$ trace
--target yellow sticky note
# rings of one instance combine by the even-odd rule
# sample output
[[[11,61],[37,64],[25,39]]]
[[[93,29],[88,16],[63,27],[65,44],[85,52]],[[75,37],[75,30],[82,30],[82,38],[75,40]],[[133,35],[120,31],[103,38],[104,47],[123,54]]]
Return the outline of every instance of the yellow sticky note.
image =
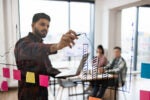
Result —
[[[33,72],[27,72],[26,75],[26,82],[29,83],[35,83],[35,73]]]

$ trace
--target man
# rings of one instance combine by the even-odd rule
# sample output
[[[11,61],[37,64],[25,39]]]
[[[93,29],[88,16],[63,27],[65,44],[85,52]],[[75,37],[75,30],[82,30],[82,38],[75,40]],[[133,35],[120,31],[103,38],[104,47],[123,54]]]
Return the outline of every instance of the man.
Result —
[[[122,86],[124,85],[126,73],[127,69],[125,60],[124,60],[122,56],[121,58],[121,48],[119,47],[114,47],[114,58],[112,62],[103,68],[102,68],[98,70],[102,73],[109,73],[114,75],[114,78],[108,79],[103,79],[99,81],[96,81],[94,85],[94,90],[93,88],[92,95],[90,96],[100,98],[100,100],[103,98],[105,91],[106,90],[108,86],[113,86],[117,87],[121,85]],[[100,85],[101,83],[101,87]]]
[[[48,32],[49,26],[49,24],[51,20],[49,16],[44,13],[38,13],[33,16],[32,25],[32,32],[29,32],[28,36],[25,37],[19,40],[16,44],[14,54],[15,52],[16,63],[18,68],[21,72],[21,81],[18,82],[19,86],[18,95],[18,100],[48,100],[48,92],[47,88],[39,86],[39,75],[42,74],[51,76],[55,77],[58,73],[61,73],[58,70],[52,67],[50,59],[48,57],[49,55],[58,53],[57,52],[57,50],[59,50],[65,47],[69,46],[70,48],[75,44],[74,41],[77,37],[76,33],[74,31],[70,30],[65,34],[62,37],[59,43],[53,44],[44,44],[42,38],[45,38]],[[34,72],[35,74],[35,84],[27,83],[26,80],[26,73],[29,72]]]

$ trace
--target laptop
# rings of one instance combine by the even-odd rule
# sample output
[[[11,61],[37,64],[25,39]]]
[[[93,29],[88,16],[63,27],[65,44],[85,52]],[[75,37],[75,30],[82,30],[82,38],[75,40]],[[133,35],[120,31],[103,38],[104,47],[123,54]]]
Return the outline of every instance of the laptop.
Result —
[[[89,54],[88,52],[87,54],[85,54],[83,55],[79,65],[77,69],[73,70],[68,70],[64,71],[59,74],[55,76],[56,78],[63,77],[71,77],[79,75],[84,66],[84,65],[86,62],[88,58]]]

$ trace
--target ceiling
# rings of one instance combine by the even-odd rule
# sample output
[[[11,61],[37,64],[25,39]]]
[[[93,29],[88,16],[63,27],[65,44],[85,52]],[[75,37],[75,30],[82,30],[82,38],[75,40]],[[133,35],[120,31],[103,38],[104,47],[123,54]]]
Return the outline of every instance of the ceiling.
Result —
[[[95,0],[50,0],[53,1],[63,1],[74,2],[74,1],[79,2],[87,2],[94,3]]]

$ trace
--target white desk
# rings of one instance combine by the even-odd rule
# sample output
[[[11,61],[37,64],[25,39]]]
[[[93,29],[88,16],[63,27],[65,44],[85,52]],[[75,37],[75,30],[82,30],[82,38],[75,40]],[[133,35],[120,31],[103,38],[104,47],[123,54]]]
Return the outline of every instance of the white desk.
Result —
[[[69,79],[75,82],[82,82],[83,89],[83,93],[76,94],[74,95],[81,95],[82,94],[83,96],[83,100],[85,100],[85,94],[84,90],[86,90],[84,88],[85,82],[89,82],[98,80],[111,79],[117,77],[111,74],[100,74],[93,78],[91,74],[87,74],[89,75],[86,75],[84,78],[83,75],[76,76],[74,77],[70,77]]]

